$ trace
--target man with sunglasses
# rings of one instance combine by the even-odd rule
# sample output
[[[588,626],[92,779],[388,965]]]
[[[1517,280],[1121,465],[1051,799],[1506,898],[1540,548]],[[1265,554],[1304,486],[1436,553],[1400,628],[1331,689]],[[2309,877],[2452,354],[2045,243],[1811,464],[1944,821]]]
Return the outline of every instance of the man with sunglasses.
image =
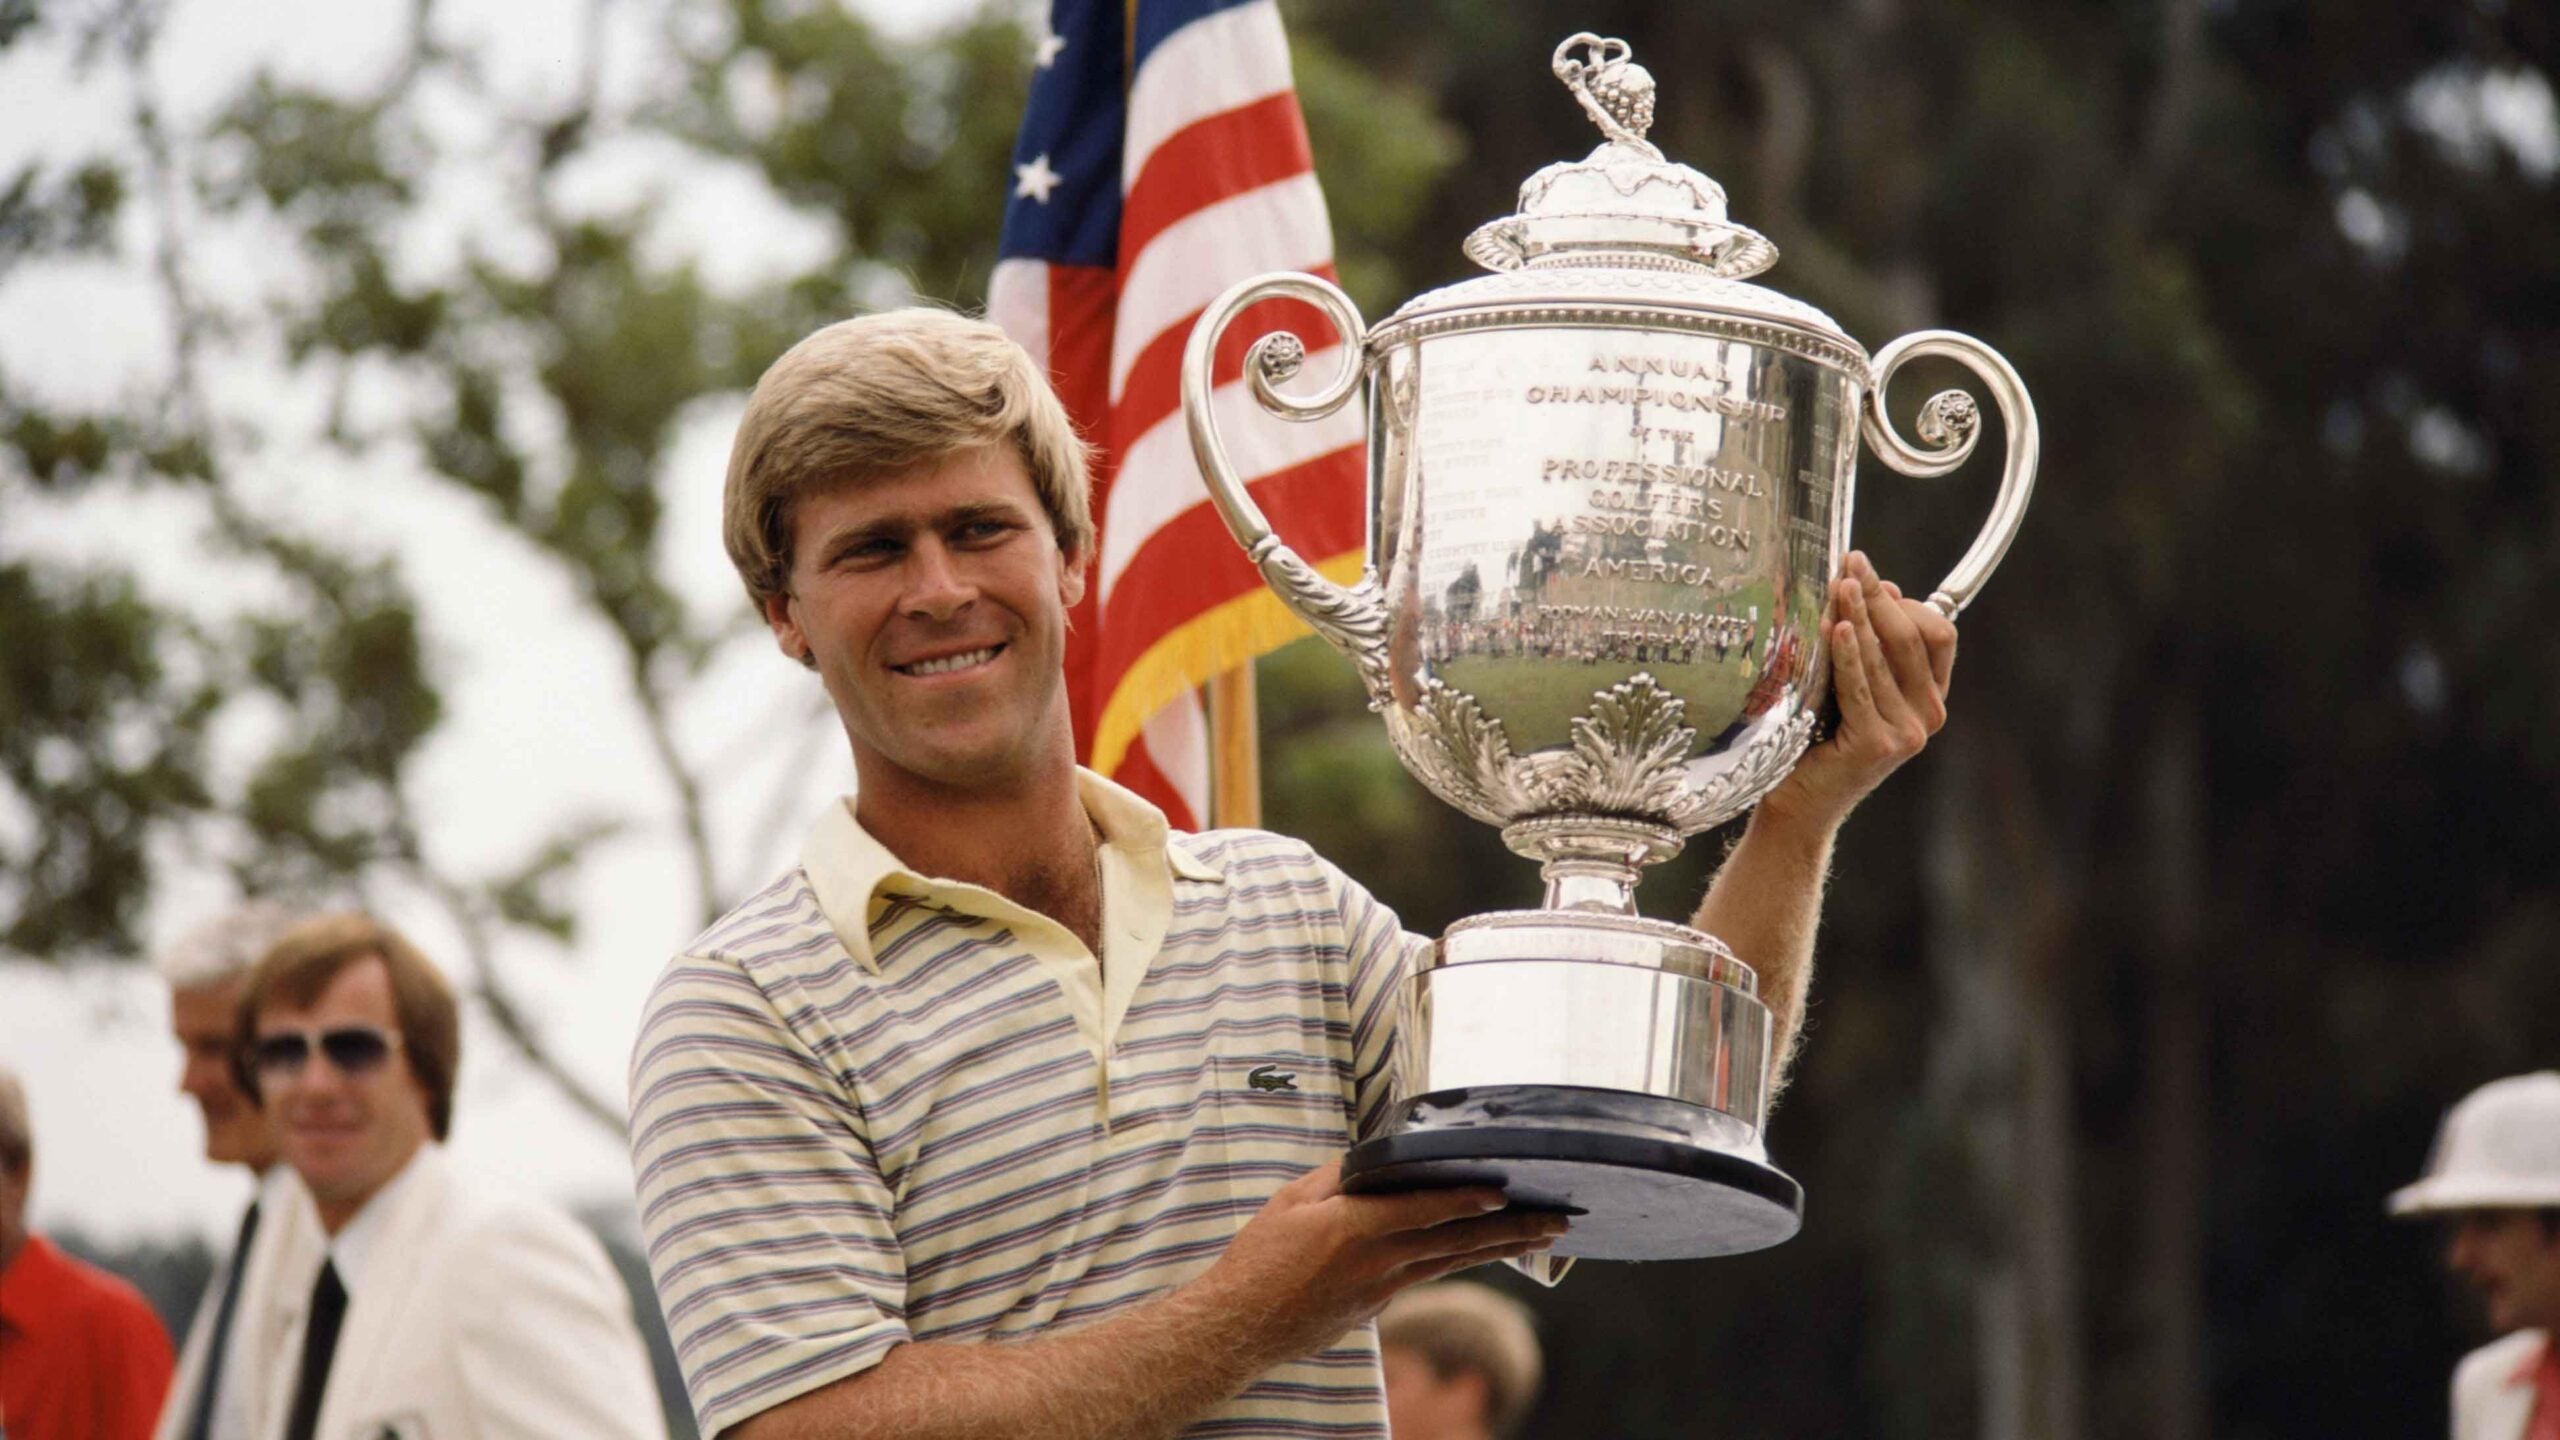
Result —
[[[1386,1419],[1373,1317],[1394,1293],[1459,1268],[1543,1250],[1566,1228],[1562,1216],[1510,1211],[1492,1188],[1354,1197],[1337,1183],[1342,1149],[1389,1113],[1394,987],[1415,938],[1357,884],[1293,839],[1250,830],[1174,835],[1154,806],[1077,765],[1061,652],[1096,549],[1086,451],[1036,362],[992,325],[922,308],[845,320],[805,339],[766,371],[741,417],[724,490],[724,540],[747,591],[785,654],[816,674],[851,744],[858,791],[822,814],[795,867],[689,944],[661,976],[633,1050],[631,1127],[641,1218],[661,1299],[706,1437],[949,1436],[1383,1435]],[[1832,594],[1842,724],[1757,809],[1697,915],[1757,968],[1783,1053],[1797,1025],[1831,839],[1851,807],[1938,730],[1955,646],[1954,627],[1853,560]]]
[[[557,1209],[487,1187],[445,1153],[460,1046],[459,1009],[442,975],[400,934],[362,914],[317,917],[285,934],[250,975],[238,1010],[239,1079],[277,1128],[284,1156],[309,1193],[327,1248],[285,1293],[287,1338],[256,1433],[260,1440],[362,1437],[663,1439],[654,1380],[621,1283],[594,1237]]]

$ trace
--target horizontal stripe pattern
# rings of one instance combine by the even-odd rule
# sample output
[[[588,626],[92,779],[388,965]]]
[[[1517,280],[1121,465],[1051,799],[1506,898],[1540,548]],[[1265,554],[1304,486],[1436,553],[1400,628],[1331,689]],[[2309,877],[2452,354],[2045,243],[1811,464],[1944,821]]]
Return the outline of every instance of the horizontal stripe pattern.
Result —
[[[1197,516],[1215,523],[1180,414],[1180,358],[1199,314],[1228,285],[1260,272],[1299,271],[1332,278],[1333,247],[1276,3],[1265,0],[1051,0],[1050,31],[1017,141],[1012,189],[989,313],[1047,365],[1063,404],[1096,450],[1094,497],[1102,560],[1074,617],[1065,662],[1079,756],[1189,826],[1206,813],[1209,746],[1195,688],[1298,632],[1298,624],[1233,603],[1263,593],[1262,580],[1221,531],[1179,551],[1156,543]],[[1361,417],[1354,409],[1313,426],[1292,427],[1230,397],[1218,408],[1239,472],[1278,531],[1321,566],[1360,549],[1364,508]],[[1238,316],[1215,356],[1218,383],[1230,391],[1248,344],[1275,329],[1291,328],[1325,364],[1340,353],[1340,339],[1310,306],[1274,301]]]
[[[1197,1276],[1282,1183],[1330,1159],[1383,1118],[1390,1095],[1393,985],[1413,944],[1386,909],[1296,840],[1231,830],[1175,840],[1223,880],[1175,876],[1168,932],[1099,1061],[1055,978],[999,923],[934,904],[880,904],[868,935],[877,970],[858,964],[831,929],[806,872],[797,869],[710,928],[666,968],[650,1001],[631,1064],[633,1156],[649,1260],[703,1434],[714,1434],[786,1399],[863,1371],[905,1340],[999,1340],[1103,1318]],[[1185,1433],[1200,1436],[1383,1436],[1383,1407],[1373,1332],[1366,1327],[1319,1354],[1275,1368]],[[1248,1078],[1264,1066],[1292,1076],[1293,1090],[1260,1090]]]

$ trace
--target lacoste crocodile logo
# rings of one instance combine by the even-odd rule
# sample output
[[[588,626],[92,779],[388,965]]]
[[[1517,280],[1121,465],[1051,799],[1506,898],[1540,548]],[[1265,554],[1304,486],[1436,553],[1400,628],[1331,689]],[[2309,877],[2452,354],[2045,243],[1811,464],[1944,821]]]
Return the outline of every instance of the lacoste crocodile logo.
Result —
[[[1246,1078],[1248,1086],[1254,1090],[1266,1092],[1297,1091],[1294,1072],[1281,1072],[1275,1065],[1263,1065],[1249,1072]]]

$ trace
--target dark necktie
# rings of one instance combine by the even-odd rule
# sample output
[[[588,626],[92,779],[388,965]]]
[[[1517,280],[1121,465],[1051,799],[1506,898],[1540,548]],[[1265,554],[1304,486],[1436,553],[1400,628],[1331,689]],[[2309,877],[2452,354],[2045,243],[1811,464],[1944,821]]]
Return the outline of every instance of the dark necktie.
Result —
[[[226,1367],[227,1346],[246,1264],[259,1221],[259,1203],[253,1200],[244,1213],[230,1261],[192,1408],[192,1418],[185,1433],[189,1440],[209,1440],[214,1406]]]
[[[290,1420],[285,1433],[286,1440],[312,1440],[348,1298],[332,1262],[324,1262],[312,1292]]]

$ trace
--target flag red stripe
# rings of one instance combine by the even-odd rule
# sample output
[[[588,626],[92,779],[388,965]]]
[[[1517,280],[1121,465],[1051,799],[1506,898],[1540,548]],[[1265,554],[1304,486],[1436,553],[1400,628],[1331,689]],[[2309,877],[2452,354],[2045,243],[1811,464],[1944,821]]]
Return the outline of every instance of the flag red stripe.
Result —
[[[1106,267],[1050,265],[1048,299],[1051,345],[1048,361],[1053,387],[1080,432],[1096,445],[1091,489],[1093,514],[1098,522],[1117,473],[1117,453],[1103,427],[1108,413],[1108,369],[1118,291],[1118,272]],[[1065,661],[1068,700],[1080,756],[1088,753],[1102,698],[1093,691],[1095,642],[1100,632],[1097,586],[1089,584],[1082,600],[1070,609]]]
[[[1119,403],[1111,415],[1112,434],[1120,444],[1130,444],[1180,408],[1181,360],[1200,312],[1194,312],[1150,341],[1133,362]],[[1213,362],[1213,386],[1229,383],[1242,374],[1244,357],[1252,342],[1275,330],[1286,329],[1298,334],[1311,352],[1336,343],[1336,333],[1322,311],[1304,302],[1280,297],[1244,309],[1223,335]],[[1308,271],[1330,281],[1336,277],[1333,265],[1327,262]]]
[[[1124,270],[1164,229],[1220,201],[1311,170],[1314,165],[1294,93],[1280,92],[1243,106],[1203,118],[1170,135],[1148,158],[1124,198],[1119,250]]]

